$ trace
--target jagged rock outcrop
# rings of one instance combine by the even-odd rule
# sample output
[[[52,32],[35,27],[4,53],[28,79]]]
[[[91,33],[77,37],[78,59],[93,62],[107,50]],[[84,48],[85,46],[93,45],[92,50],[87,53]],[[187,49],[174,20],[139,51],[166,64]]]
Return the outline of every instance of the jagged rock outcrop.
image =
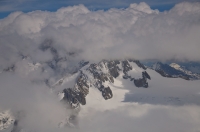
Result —
[[[133,63],[134,61],[137,65],[139,67],[145,70],[147,69],[142,63],[141,64],[139,60],[133,60]]]
[[[70,108],[79,111],[80,105],[86,105],[86,98],[85,98],[89,92],[89,88],[92,86],[98,88],[98,90],[102,93],[102,97],[106,100],[110,99],[114,96],[113,95],[112,91],[109,86],[104,86],[104,83],[107,81],[111,82],[109,83],[114,83],[114,79],[112,78],[115,78],[120,75],[118,71],[121,69],[116,65],[120,63],[119,62],[113,61],[103,61],[98,64],[90,64],[90,65],[84,72],[80,70],[80,75],[77,77],[76,82],[73,88],[68,88],[63,90],[64,96],[62,100],[62,102],[68,103]],[[68,124],[70,127],[76,124],[76,114],[72,114],[69,118],[68,120]],[[92,78],[88,78],[87,74],[93,75],[92,76]],[[103,68],[106,68],[107,72],[103,71]],[[87,63],[83,63],[83,65],[87,65],[89,63],[85,62]]]
[[[77,108],[81,105],[85,105],[86,104],[86,100],[85,98],[89,92],[89,88],[92,86],[97,88],[102,94],[102,96],[105,100],[109,99],[113,97],[113,95],[112,91],[110,87],[105,85],[104,83],[107,81],[111,83],[114,83],[114,78],[117,78],[119,75],[119,71],[121,71],[121,70],[118,66],[120,63],[120,61],[110,61],[104,60],[97,64],[93,63],[88,66],[84,71],[80,70],[79,73],[80,75],[77,77],[76,82],[73,88],[68,88],[63,90],[64,96],[62,100],[68,102],[68,103],[73,109]],[[132,68],[128,62],[129,61],[124,61],[123,64],[124,68],[124,72],[126,72],[130,70]],[[90,62],[81,62],[79,63],[83,66],[82,67],[87,65]],[[88,77],[87,73],[93,76],[89,78]],[[63,82],[62,78],[58,83],[61,81],[61,83]]]
[[[6,111],[7,112],[0,112],[0,131],[3,130],[3,131],[10,127],[12,124],[13,126],[14,121],[15,121],[13,117],[11,116],[10,112]]]
[[[71,107],[72,108],[78,108],[79,107],[79,103],[77,97],[78,97],[78,93],[77,93],[70,88],[65,89],[63,90],[64,96],[62,100],[62,101],[66,101]]]
[[[136,63],[140,68],[145,69],[145,67],[138,61],[131,61],[127,60],[119,61],[110,61],[104,60],[100,62],[96,64],[97,63],[92,63],[88,65],[89,62],[80,62],[82,68],[83,67],[85,68],[79,70],[76,74],[79,74],[76,80],[74,87],[65,89],[63,90],[64,96],[62,100],[63,102],[67,102],[68,105],[69,103],[70,108],[79,111],[80,107],[80,105],[85,105],[87,104],[86,97],[89,93],[89,91],[90,87],[94,87],[98,89],[101,93],[103,98],[106,100],[110,99],[114,96],[112,90],[107,84],[110,83],[114,83],[114,79],[118,77],[121,73],[122,74],[124,79],[130,79],[130,81],[133,81],[135,86],[138,87],[142,87],[147,88],[148,84],[147,79],[151,79],[150,75],[145,71],[142,72],[142,78],[134,78],[129,75],[129,72],[133,69],[131,65],[131,63]],[[72,114],[69,118],[67,123],[71,125],[69,126],[73,126],[74,123],[77,115],[76,114]],[[61,81],[61,83],[63,82],[62,78],[58,83]],[[83,66],[89,65],[86,67]]]
[[[142,78],[136,79],[134,79],[134,83],[136,87],[141,87],[148,88],[148,84],[147,79],[151,80],[151,78],[149,74],[145,71],[143,71],[142,74]]]
[[[99,89],[102,93],[102,95],[106,100],[112,98],[113,94],[112,93],[112,89],[111,91],[110,87],[105,87],[103,83],[107,81],[112,82],[110,83],[114,83],[114,81],[113,77],[115,78],[120,75],[119,74],[118,72],[119,68],[117,65],[118,63],[114,61],[109,61],[111,62],[105,61],[102,62],[98,64],[91,64],[87,70],[92,74],[94,78],[92,82],[93,86]],[[103,68],[107,68],[108,72],[106,73],[102,71]]]
[[[85,98],[86,96],[89,92],[89,85],[88,78],[84,73],[83,75],[82,71],[80,71],[80,75],[77,79],[74,89],[74,91],[81,93],[84,95]]]
[[[156,70],[154,71],[158,72],[161,76],[171,78],[174,77],[166,73],[162,70]]]
[[[112,89],[111,91],[110,87],[106,87],[102,86],[105,88],[102,88],[102,96],[103,96],[105,100],[112,98],[113,96]]]
[[[145,71],[143,72],[142,73],[143,78],[147,78],[147,79],[151,80],[151,78],[149,74]]]
[[[82,61],[84,60],[80,61],[79,66],[81,68],[87,65],[88,63],[89,65],[89,61]]]
[[[106,73],[108,74],[103,73],[99,65],[97,64],[91,64],[87,69],[93,76],[96,81],[94,81],[98,84],[94,85],[97,87],[101,87],[102,82],[109,81],[114,82],[113,78],[110,74]]]
[[[75,85],[74,88],[68,88],[63,90],[64,96],[62,100],[68,102],[68,103],[71,107],[72,108],[77,108],[81,105],[80,104],[84,105],[86,104],[86,100],[85,98],[89,92],[89,84],[87,76],[81,72],[79,77],[78,77]]]
[[[190,80],[190,77],[189,76],[185,76],[179,75],[179,77],[186,80]],[[196,78],[195,77],[195,79],[196,79]]]
[[[148,83],[146,79],[147,78],[138,78],[140,79],[136,79],[135,78],[134,83],[136,87],[141,87],[148,88]]]
[[[119,71],[121,70],[117,65],[121,63],[118,61],[108,61],[107,64],[107,66],[109,70],[110,75],[114,77],[115,78],[117,78],[119,75]]]
[[[128,71],[132,70],[132,66],[129,64],[128,60],[123,60],[125,61],[122,61],[123,72],[126,76],[128,72]]]

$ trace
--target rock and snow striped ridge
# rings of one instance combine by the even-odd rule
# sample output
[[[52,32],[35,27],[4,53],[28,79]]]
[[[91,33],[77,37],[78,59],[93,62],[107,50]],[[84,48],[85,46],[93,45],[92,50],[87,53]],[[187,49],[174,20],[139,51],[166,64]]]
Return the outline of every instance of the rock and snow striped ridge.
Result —
[[[13,124],[14,126],[15,121],[14,117],[12,117],[11,113],[8,111],[4,111],[6,112],[0,112],[0,131],[3,132],[7,132],[8,130],[12,130]]]

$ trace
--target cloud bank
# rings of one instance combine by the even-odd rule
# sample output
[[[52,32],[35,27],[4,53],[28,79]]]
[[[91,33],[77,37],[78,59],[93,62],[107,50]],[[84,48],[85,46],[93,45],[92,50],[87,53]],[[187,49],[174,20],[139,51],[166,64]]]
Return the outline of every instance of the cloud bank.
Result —
[[[147,130],[151,132],[170,131],[191,131],[195,132],[200,131],[199,125],[200,119],[200,110],[199,106],[193,105],[182,106],[178,107],[174,106],[131,104],[126,104],[126,106],[102,111],[86,108],[86,111],[91,113],[86,116],[80,116],[79,128],[75,129],[63,128],[57,128],[59,122],[65,119],[69,111],[62,106],[56,96],[50,92],[49,88],[43,83],[45,79],[53,76],[57,76],[49,67],[45,67],[45,63],[39,63],[43,66],[38,68],[33,72],[26,67],[27,64],[34,64],[38,62],[47,62],[59,59],[67,60],[66,64],[59,61],[59,67],[73,68],[74,60],[81,60],[98,61],[102,59],[116,59],[133,58],[141,60],[148,59],[154,59],[165,60],[174,59],[200,61],[200,42],[200,2],[192,3],[184,2],[177,5],[169,11],[161,12],[157,10],[152,10],[146,3],[132,4],[127,9],[111,9],[107,11],[91,11],[82,5],[61,8],[55,12],[41,11],[35,11],[27,13],[19,12],[14,12],[7,17],[0,20],[0,72],[4,69],[13,65],[17,66],[14,73],[1,72],[0,77],[0,82],[1,86],[0,93],[0,111],[11,109],[14,116],[20,118],[19,126],[23,127],[25,131],[51,132],[60,131],[77,131],[86,132],[103,131],[116,132],[137,130],[143,132]],[[57,75],[61,73],[56,70]],[[27,57],[24,61],[21,59]]]
[[[200,18],[200,3],[191,3],[185,2],[176,5],[175,7],[168,11],[164,12],[160,12],[157,10],[152,10],[146,3],[132,4],[127,9],[111,9],[107,11],[90,11],[83,5],[61,8],[55,12],[39,11],[35,11],[27,13],[19,12],[15,12],[11,14],[6,18],[0,20],[0,61],[1,65],[8,63],[13,63],[19,56],[21,54],[32,57],[36,61],[45,61],[51,58],[50,52],[41,52],[39,49],[40,46],[46,39],[51,40],[54,47],[58,52],[61,57],[66,56],[66,52],[75,52],[79,58],[87,60],[98,60],[106,58],[115,59],[125,58],[148,59],[158,59],[162,60],[175,59],[185,59],[199,61],[200,51],[199,53],[200,45]]]
[[[31,83],[27,76],[25,79],[15,74],[6,73],[2,73],[0,77],[1,90],[0,95],[0,111],[10,110],[15,118],[19,121],[16,129],[15,127],[15,132],[23,132],[21,131],[31,132],[35,131],[42,132],[67,132],[119,132],[124,131],[128,132],[137,131],[146,132],[144,131],[155,132],[167,132],[171,131],[194,132],[199,132],[200,130],[199,122],[200,122],[200,105],[189,104],[181,106],[143,104],[137,103],[117,102],[120,100],[104,100],[101,95],[97,89],[91,88],[87,100],[87,105],[83,106],[82,107],[78,117],[78,125],[76,128],[64,127],[59,128],[59,124],[64,121],[65,121],[71,111],[61,104],[58,99],[54,94],[50,92],[49,88],[42,83],[38,84]],[[121,99],[124,91],[127,92],[129,91],[123,88],[122,94],[114,95]],[[185,93],[179,90],[180,94]],[[8,132],[6,131],[0,131],[1,132]],[[182,83],[179,83],[180,86]]]
[[[199,107],[195,106],[184,106],[180,107],[162,106],[144,105],[134,104],[134,103],[129,106],[124,107],[113,110],[109,110],[102,112],[97,111],[92,115],[87,116],[87,118],[83,118],[80,123],[80,125],[82,128],[84,132],[119,132],[123,131],[130,132],[134,131],[143,132],[149,131],[150,132],[158,132],[162,131],[163,132],[176,131],[189,132],[187,131],[197,132],[200,130],[199,123],[199,111],[200,111]]]

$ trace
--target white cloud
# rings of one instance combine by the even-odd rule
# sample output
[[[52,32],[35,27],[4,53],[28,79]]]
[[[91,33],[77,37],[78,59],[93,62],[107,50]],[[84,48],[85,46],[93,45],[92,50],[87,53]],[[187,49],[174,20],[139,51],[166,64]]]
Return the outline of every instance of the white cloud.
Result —
[[[51,93],[49,89],[46,85],[42,84],[35,84],[28,79],[31,79],[27,76],[23,77],[21,77],[16,74],[2,73],[3,75],[0,76],[1,89],[0,96],[0,108],[1,112],[5,110],[10,110],[14,116],[19,122],[18,127],[22,127],[25,131],[31,131],[35,130],[42,131],[56,131],[57,128],[58,130],[58,124],[67,117],[68,113],[70,113],[70,110],[67,110],[59,101],[55,94]]]
[[[57,56],[67,59],[67,64],[59,64],[61,66],[73,69],[74,60],[93,60],[98,61],[102,59],[121,59],[125,58],[148,59],[158,59],[162,60],[173,59],[186,59],[200,61],[200,42],[200,18],[200,3],[184,3],[177,4],[172,10],[165,12],[160,12],[157,10],[152,10],[146,3],[132,4],[127,9],[111,9],[107,11],[91,11],[82,5],[62,8],[55,12],[39,11],[35,11],[27,13],[19,12],[14,12],[6,18],[0,20],[0,70],[5,68],[14,64],[17,68],[14,74],[1,72],[0,77],[1,90],[0,95],[0,103],[1,108],[14,110],[14,112],[24,110],[27,115],[25,119],[20,122],[20,125],[30,130],[37,128],[38,131],[57,131],[61,130],[54,129],[58,122],[64,118],[66,113],[63,108],[54,96],[48,92],[50,90],[42,83],[37,84],[29,81],[34,79],[43,80],[49,78],[55,74],[42,63],[48,72],[41,72],[43,69],[39,67],[34,73],[24,76],[23,71],[29,68],[26,64],[34,62],[46,62]],[[152,132],[163,131],[199,131],[199,127],[200,117],[199,113],[200,109],[199,106],[193,105],[180,106],[148,105],[129,103],[125,108],[121,107],[106,111],[94,111],[94,113],[85,117],[80,117],[80,130],[75,129],[71,131],[111,131],[148,131]],[[41,50],[41,45],[44,43],[52,47]],[[28,56],[28,59],[22,60],[22,55]]]
[[[152,105],[141,105],[135,104],[133,103],[132,105],[126,106],[113,110],[101,112],[100,111],[96,111],[96,113],[92,115],[88,115],[86,118],[80,119],[80,130],[83,129],[82,131],[86,132],[94,132],[92,131],[99,132],[101,131],[106,132],[119,132],[123,131],[130,132],[134,131],[143,132],[149,131],[150,132],[158,132],[163,131],[161,132],[178,131],[186,132],[190,131],[194,132],[198,132],[200,129],[199,125],[200,117],[199,113],[200,109],[198,106],[187,106],[177,107],[157,105],[158,106]]]
[[[186,59],[199,61],[200,52],[199,51],[200,47],[199,40],[200,23],[198,17],[200,13],[200,3],[185,3],[176,4],[174,8],[167,12],[159,12],[156,10],[152,10],[146,3],[132,4],[127,9],[111,9],[107,11],[98,11],[92,12],[82,5],[62,8],[55,12],[50,12],[36,11],[28,13],[16,12],[4,19],[0,20],[1,54],[1,60],[10,60],[14,56],[16,57],[17,52],[22,52],[26,55],[31,55],[34,59],[34,54],[36,54],[39,46],[45,39],[53,39],[55,47],[64,51],[79,51],[79,55],[84,59],[89,60],[93,60],[106,58],[110,58],[114,59],[118,58],[131,57],[138,59],[159,59],[163,60],[170,59]],[[11,54],[15,52],[15,56]]]

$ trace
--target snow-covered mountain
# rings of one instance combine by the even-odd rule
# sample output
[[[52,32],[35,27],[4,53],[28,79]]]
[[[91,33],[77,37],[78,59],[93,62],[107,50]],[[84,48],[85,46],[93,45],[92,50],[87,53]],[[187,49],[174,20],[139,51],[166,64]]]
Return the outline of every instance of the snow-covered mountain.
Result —
[[[66,108],[72,111],[65,119],[65,120],[57,123],[59,127],[67,126],[70,127],[77,127],[78,117],[87,116],[87,110],[91,108],[101,110],[111,109],[128,104],[132,102],[144,104],[177,105],[179,106],[192,103],[195,104],[200,105],[200,96],[199,81],[186,81],[191,77],[195,77],[193,73],[183,69],[177,64],[173,63],[170,65],[159,63],[154,64],[152,68],[148,68],[137,60],[103,60],[97,63],[94,62],[82,61],[76,64],[73,69],[68,71],[57,65],[61,61],[67,63],[67,61],[59,60],[53,66],[48,63],[32,63],[29,57],[15,64],[14,68],[6,68],[11,70],[5,70],[2,72],[10,72],[25,73],[23,76],[39,71],[47,74],[51,69],[57,71],[59,70],[64,72],[65,74],[54,77],[49,78],[45,76],[39,80],[35,80],[35,78],[31,78],[31,82],[44,82],[53,92],[57,94],[60,101]],[[2,113],[1,120],[1,130],[9,130],[11,129],[21,131],[15,122],[19,120],[14,118],[10,115],[4,116]],[[181,83],[181,86],[176,84]]]
[[[200,63],[199,62],[195,62],[192,61],[188,62],[176,62],[176,63],[185,69],[194,73],[196,73],[200,74]]]
[[[111,109],[120,106],[122,106],[130,102],[135,102],[143,104],[150,104],[173,105],[177,105],[179,106],[192,103],[200,105],[199,87],[198,86],[199,81],[190,82],[181,78],[175,78],[169,79],[162,76],[155,70],[146,68],[143,64],[136,60],[132,60],[110,61],[104,60],[98,63],[89,63],[80,69],[76,74],[76,76],[73,76],[75,81],[75,85],[67,89],[62,90],[63,96],[62,101],[66,101],[76,112],[69,117],[68,124],[73,124],[74,120],[80,111],[82,117],[85,113],[86,109],[92,108],[101,109]],[[65,85],[69,84],[71,80],[66,79],[62,79],[62,83],[59,83],[59,85]],[[181,85],[177,85],[177,83],[181,83]],[[182,87],[183,84],[186,87]],[[103,106],[104,108],[99,107]],[[79,109],[82,107],[82,110]]]
[[[105,10],[91,10],[83,5],[73,5],[74,1],[70,1],[72,6],[63,7],[55,11],[41,11],[41,10],[26,12],[17,11],[0,20],[0,132],[118,132],[200,132],[200,62],[200,51],[200,36],[200,2],[180,2],[167,11],[160,11],[152,8],[144,2],[127,5],[127,0],[124,4],[118,0],[112,7]],[[18,6],[17,2],[23,6],[29,4],[24,0],[18,0],[14,5],[13,12]],[[154,60],[149,66],[142,62],[146,60]],[[0,5],[5,10],[11,6]],[[87,0],[88,4],[93,9],[91,1]],[[0,2],[7,3],[12,3],[4,0],[0,0]],[[103,7],[103,5],[97,2],[98,7]],[[159,5],[159,2],[158,2],[150,5]],[[121,5],[126,5],[125,9]],[[43,7],[44,3],[39,6]]]
[[[187,75],[191,76],[191,78],[196,79],[200,79],[200,74],[197,72],[192,71],[194,70],[187,70],[187,68],[183,66],[179,66],[181,65],[175,63],[171,63],[170,66],[177,70],[181,71]]]
[[[159,62],[154,62],[156,63],[147,63],[148,67],[153,69],[162,75],[162,76],[172,78],[182,78],[188,80],[196,80],[200,79],[200,74],[197,72],[198,73],[194,72],[193,72],[184,66],[180,65],[176,63],[169,63],[171,64]]]

